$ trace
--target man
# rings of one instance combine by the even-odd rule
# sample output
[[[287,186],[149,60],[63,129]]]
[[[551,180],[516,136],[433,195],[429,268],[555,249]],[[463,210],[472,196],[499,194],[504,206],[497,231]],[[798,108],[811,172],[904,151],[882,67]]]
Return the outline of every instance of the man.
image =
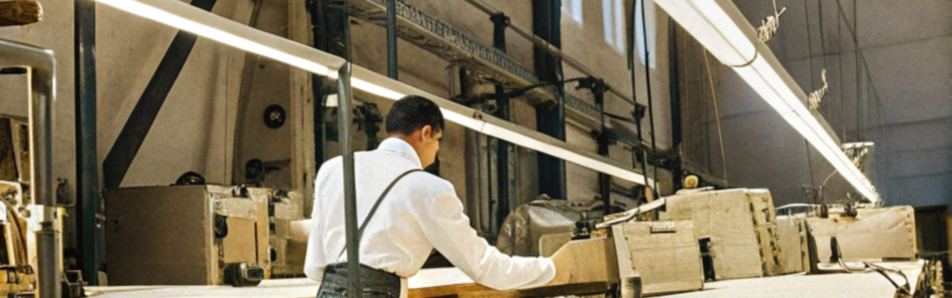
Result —
[[[360,240],[361,281],[365,295],[396,297],[406,295],[406,278],[416,274],[434,248],[476,282],[495,289],[507,289],[537,287],[556,280],[556,266],[547,258],[511,257],[501,253],[479,236],[471,227],[453,187],[447,180],[420,170],[435,161],[444,125],[440,108],[430,100],[416,96],[409,96],[395,102],[386,119],[386,130],[389,136],[375,151],[355,152],[355,175],[358,223],[365,224]],[[321,168],[315,180],[315,199],[312,213],[313,225],[309,237],[304,272],[310,279],[323,281],[317,297],[339,297],[347,293],[342,160],[337,157],[327,161]],[[372,212],[378,200],[379,208]]]

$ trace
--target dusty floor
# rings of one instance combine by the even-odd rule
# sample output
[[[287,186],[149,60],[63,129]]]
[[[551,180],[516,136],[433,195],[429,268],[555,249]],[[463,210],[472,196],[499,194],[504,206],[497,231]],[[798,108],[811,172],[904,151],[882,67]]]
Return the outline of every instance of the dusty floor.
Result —
[[[690,297],[822,297],[893,297],[896,289],[884,277],[875,272],[858,272],[817,275],[795,274],[762,278],[728,280],[705,283],[704,290],[663,296],[683,298]],[[284,279],[266,280],[256,287],[237,288],[228,286],[135,286],[87,287],[87,294],[91,297],[264,297],[314,297],[319,286],[316,282],[301,278],[299,279]],[[914,277],[918,276],[920,272],[912,262],[904,265],[898,264],[894,268],[901,270],[915,282]],[[892,278],[902,283],[902,278],[893,274]],[[411,287],[415,282],[411,279]]]

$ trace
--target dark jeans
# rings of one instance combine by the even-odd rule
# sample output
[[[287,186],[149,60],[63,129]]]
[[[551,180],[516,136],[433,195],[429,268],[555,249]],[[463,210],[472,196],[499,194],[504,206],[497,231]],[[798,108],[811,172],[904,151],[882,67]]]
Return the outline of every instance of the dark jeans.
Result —
[[[388,297],[399,298],[401,289],[401,280],[399,276],[384,271],[371,268],[361,264],[359,273],[363,297]],[[330,298],[347,297],[348,291],[348,275],[346,262],[331,264],[326,267],[321,285],[317,295],[318,298]]]

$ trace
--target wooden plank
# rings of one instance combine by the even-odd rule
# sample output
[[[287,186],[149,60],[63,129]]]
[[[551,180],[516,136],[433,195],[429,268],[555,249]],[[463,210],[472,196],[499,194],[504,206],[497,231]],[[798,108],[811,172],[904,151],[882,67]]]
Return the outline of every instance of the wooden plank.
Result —
[[[14,151],[13,139],[11,123],[11,119],[6,119],[0,118],[0,180],[12,181],[17,180],[16,155]]]
[[[41,20],[43,13],[40,3],[36,0],[10,0],[0,2],[0,26],[14,26],[30,24]]]
[[[614,246],[611,238],[600,238],[573,241],[568,243],[557,251],[552,257],[553,261],[558,269],[570,273],[562,280],[554,281],[548,285],[532,289],[501,291],[492,289],[475,283],[456,268],[429,269],[423,270],[409,280],[409,297],[444,297],[448,296],[469,297],[524,297],[549,296],[571,294],[588,294],[601,293],[608,289],[611,284],[618,283],[618,269],[616,264]]]
[[[19,181],[24,182],[31,181],[31,164],[29,142],[30,142],[29,133],[29,129],[26,122],[15,121],[11,121],[13,147],[16,161],[17,172],[19,176]]]
[[[784,255],[782,255],[779,237],[777,230],[777,220],[772,197],[768,191],[764,190],[751,190],[747,192],[748,201],[750,205],[760,250],[761,262],[764,270],[764,274],[769,276],[783,274]]]
[[[899,207],[868,209],[860,209],[856,218],[843,217],[837,218],[807,218],[810,233],[816,242],[816,252],[821,263],[829,260],[831,253],[830,243],[832,237],[836,237],[843,258],[848,261],[860,261],[890,259],[915,259],[918,252],[916,241],[915,221],[913,208],[909,206],[897,206]]]
[[[206,220],[209,211],[204,186],[178,186],[176,187],[157,187],[114,190],[106,193],[106,237],[111,240],[106,242],[109,279],[110,284],[119,285],[169,284],[204,284],[208,282],[208,277],[210,242],[210,222]]]

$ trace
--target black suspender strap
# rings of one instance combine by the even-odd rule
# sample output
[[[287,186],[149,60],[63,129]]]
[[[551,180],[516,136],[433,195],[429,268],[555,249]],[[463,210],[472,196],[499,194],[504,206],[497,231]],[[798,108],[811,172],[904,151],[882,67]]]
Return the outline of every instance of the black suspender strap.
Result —
[[[409,174],[415,172],[419,172],[424,170],[420,169],[411,169],[401,174],[394,179],[383,191],[376,200],[376,201],[366,217],[359,227],[357,237],[358,249],[359,251],[359,246],[364,230],[371,219],[375,214],[378,208],[383,200],[387,195],[396,183]],[[343,256],[346,251],[346,244],[341,250],[337,258],[338,260]]]

